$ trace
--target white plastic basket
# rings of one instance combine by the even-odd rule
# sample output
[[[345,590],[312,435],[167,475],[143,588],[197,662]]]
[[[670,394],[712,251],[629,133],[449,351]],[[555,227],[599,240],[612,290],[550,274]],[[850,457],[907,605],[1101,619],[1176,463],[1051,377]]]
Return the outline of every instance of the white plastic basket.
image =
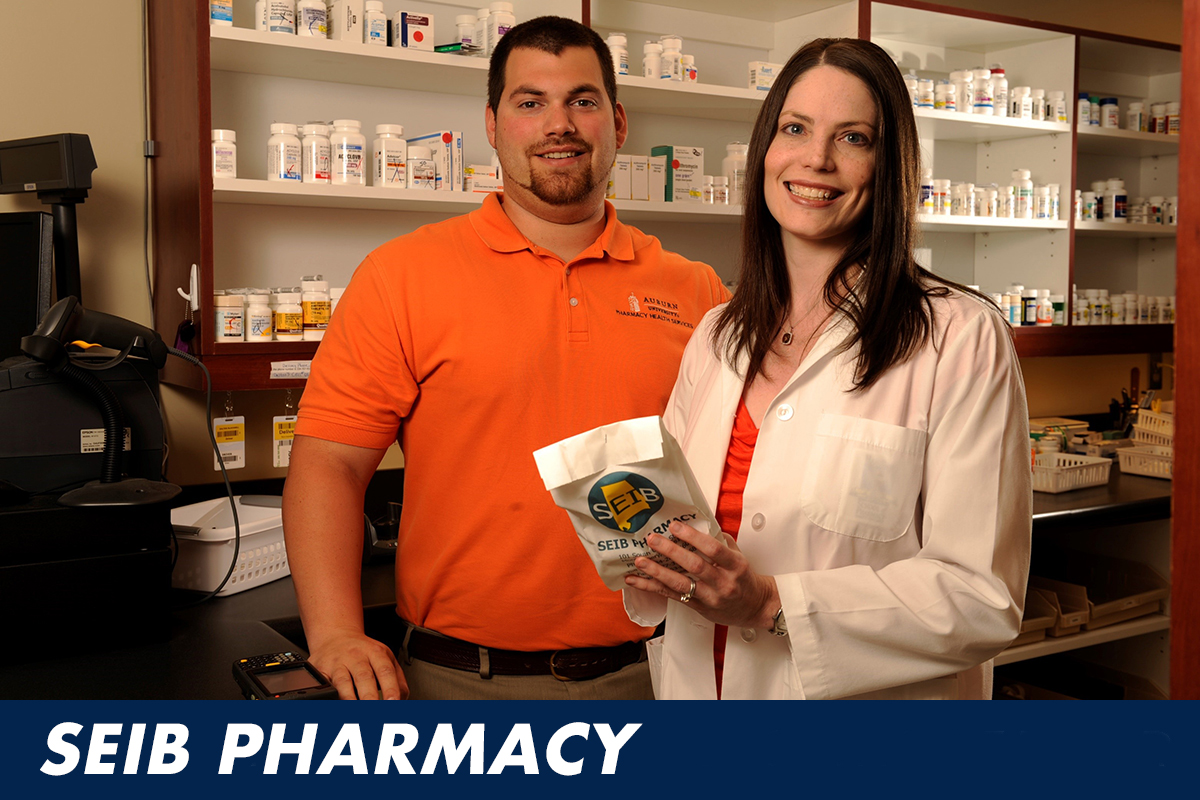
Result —
[[[1134,428],[1133,440],[1138,446],[1173,447],[1173,435],[1168,433],[1162,433],[1152,429],[1140,426],[1135,424]]]
[[[210,592],[224,579],[234,553],[235,537],[232,512],[226,497],[172,509],[172,524],[178,541],[179,555],[172,576],[172,586],[179,588]],[[284,543],[279,497],[259,496],[237,496],[236,501],[241,538],[236,566],[228,581],[217,596],[226,596],[265,584],[290,574]]]
[[[1032,487],[1034,491],[1049,493],[1057,493],[1106,484],[1109,479],[1109,472],[1113,461],[1109,458],[1060,453],[1046,453],[1035,456],[1032,471]]]
[[[1140,409],[1136,417],[1135,428],[1140,427],[1150,432],[1161,434],[1168,436],[1173,436],[1174,427],[1173,414],[1158,413],[1147,409]]]
[[[1168,447],[1138,446],[1130,448],[1125,448],[1118,451],[1121,472],[1165,479],[1172,479],[1173,471],[1173,448]]]

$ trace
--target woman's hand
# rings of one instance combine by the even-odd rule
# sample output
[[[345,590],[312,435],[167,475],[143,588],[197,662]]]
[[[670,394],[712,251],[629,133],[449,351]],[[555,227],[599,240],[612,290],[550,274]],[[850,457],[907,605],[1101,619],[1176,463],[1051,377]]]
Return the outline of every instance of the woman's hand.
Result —
[[[780,605],[775,578],[755,573],[731,536],[722,532],[719,539],[700,532],[692,527],[676,521],[671,523],[670,532],[677,539],[694,547],[697,552],[693,552],[659,534],[650,534],[646,542],[656,552],[670,559],[684,569],[685,575],[642,556],[635,560],[635,566],[650,577],[627,576],[625,582],[629,587],[660,594],[680,603],[687,596],[686,605],[714,623],[737,627],[769,628]]]

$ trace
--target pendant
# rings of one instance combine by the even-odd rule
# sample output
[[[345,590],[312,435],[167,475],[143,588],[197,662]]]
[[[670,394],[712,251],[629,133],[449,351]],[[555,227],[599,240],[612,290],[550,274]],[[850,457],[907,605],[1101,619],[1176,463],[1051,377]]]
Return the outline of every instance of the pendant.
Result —
[[[788,346],[792,343],[793,337],[792,333],[793,332],[789,331],[782,334],[781,341],[783,345]]]

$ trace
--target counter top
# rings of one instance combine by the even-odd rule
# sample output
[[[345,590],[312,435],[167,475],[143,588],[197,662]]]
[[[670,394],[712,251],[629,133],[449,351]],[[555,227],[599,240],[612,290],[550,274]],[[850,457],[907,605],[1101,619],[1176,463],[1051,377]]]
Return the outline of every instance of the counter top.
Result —
[[[1172,481],[1123,473],[1114,461],[1107,485],[1074,490],[1057,494],[1033,492],[1033,525],[1035,533],[1082,525],[1101,527],[1153,520],[1168,519],[1171,515]]]

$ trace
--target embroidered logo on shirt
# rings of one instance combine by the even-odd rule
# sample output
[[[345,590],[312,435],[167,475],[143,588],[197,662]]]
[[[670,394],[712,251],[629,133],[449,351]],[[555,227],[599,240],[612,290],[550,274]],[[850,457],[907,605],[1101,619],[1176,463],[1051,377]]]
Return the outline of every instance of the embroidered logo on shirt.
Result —
[[[662,492],[650,480],[638,474],[629,472],[615,472],[604,476],[595,483],[589,492],[588,500],[592,515],[596,521],[610,529],[630,533],[639,531],[663,506]]]
[[[632,292],[628,298],[628,310],[619,308],[615,309],[616,313],[621,316],[664,321],[689,329],[694,329],[694,324],[681,318],[678,303],[648,296],[644,296],[640,299]]]
[[[640,312],[640,304],[637,296],[633,293],[631,293],[628,299],[630,312],[636,313]]]

